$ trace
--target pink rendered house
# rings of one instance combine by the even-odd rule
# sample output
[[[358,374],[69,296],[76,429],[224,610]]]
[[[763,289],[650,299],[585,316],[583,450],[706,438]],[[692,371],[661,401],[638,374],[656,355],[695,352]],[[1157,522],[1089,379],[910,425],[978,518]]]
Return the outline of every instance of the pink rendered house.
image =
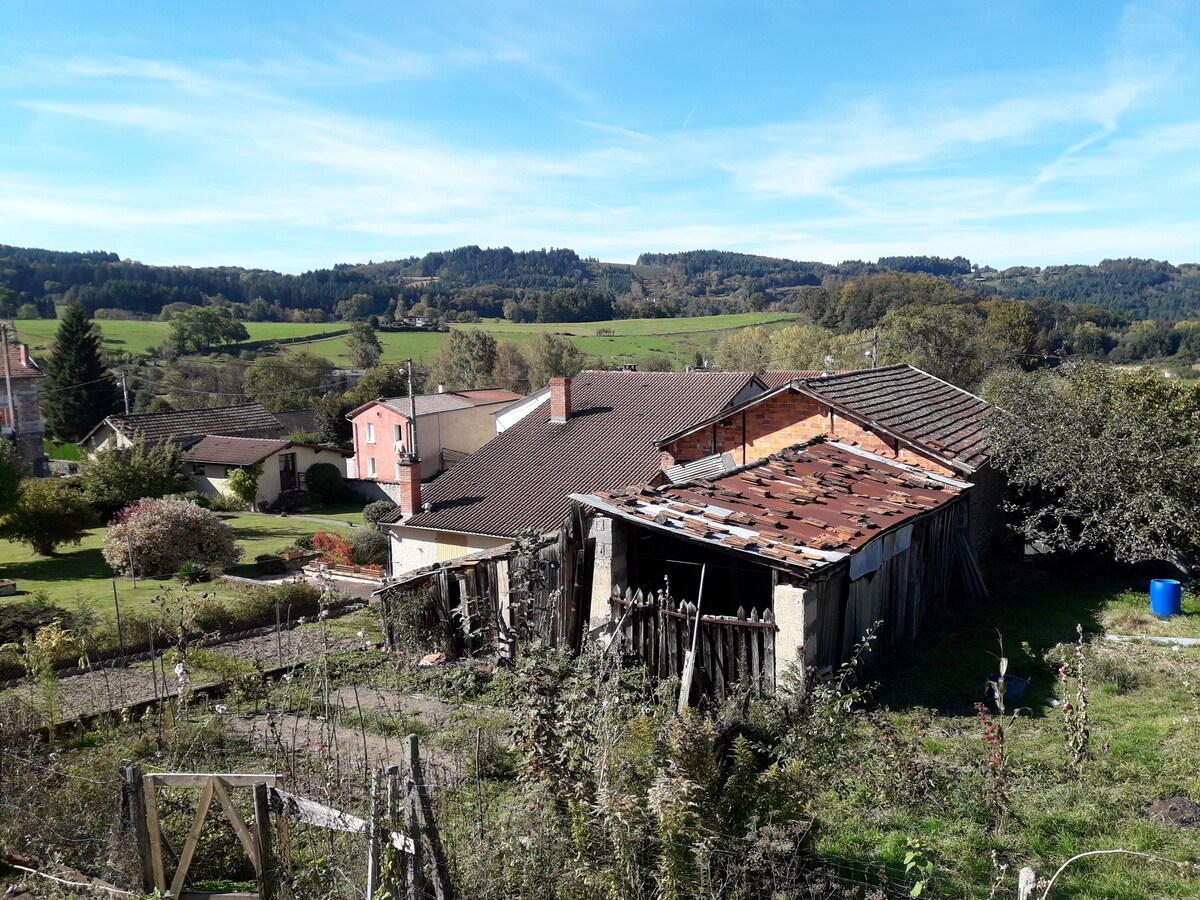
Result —
[[[421,459],[421,479],[426,480],[434,477],[467,454],[472,453],[497,434],[495,413],[523,398],[517,392],[495,389],[483,389],[420,395],[414,398],[416,410],[416,445],[414,449],[409,397],[381,398],[369,402],[346,414],[353,425],[354,456],[347,463],[348,478],[386,482],[401,481],[401,460],[415,451]]]

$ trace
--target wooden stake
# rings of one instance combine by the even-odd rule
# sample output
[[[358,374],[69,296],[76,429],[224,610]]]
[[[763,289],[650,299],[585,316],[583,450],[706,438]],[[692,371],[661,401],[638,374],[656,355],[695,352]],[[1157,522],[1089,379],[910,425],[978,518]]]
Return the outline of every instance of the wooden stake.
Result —
[[[367,900],[373,900],[379,888],[379,856],[380,852],[379,829],[379,811],[380,771],[376,768],[372,773],[370,801],[370,809],[367,834],[368,845],[367,868]]]
[[[254,831],[254,838],[259,866],[258,871],[258,887],[260,900],[277,900],[277,883],[271,837],[270,810],[268,798],[269,789],[266,783],[260,782],[253,785]]]
[[[135,762],[121,768],[122,792],[122,811],[124,830],[131,831],[134,835],[142,873],[142,887],[145,892],[151,892],[155,889],[154,870],[151,856],[149,831],[147,823],[147,814],[141,765]]]
[[[681,681],[677,712],[680,716],[689,705],[691,688],[693,679],[697,645],[701,628],[702,614],[701,607],[706,570],[706,564],[702,564],[696,607],[696,616],[690,649],[686,651]]]

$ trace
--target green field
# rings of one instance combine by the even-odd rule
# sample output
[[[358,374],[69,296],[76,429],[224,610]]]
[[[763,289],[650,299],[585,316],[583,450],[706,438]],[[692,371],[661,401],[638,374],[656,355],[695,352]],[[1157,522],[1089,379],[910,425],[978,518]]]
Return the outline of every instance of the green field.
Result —
[[[113,615],[113,574],[102,556],[105,528],[90,530],[79,547],[63,546],[56,557],[40,557],[23,544],[0,540],[0,577],[17,580],[19,595],[0,599],[0,617],[6,604],[26,600],[35,593],[44,591],[53,604],[73,611],[80,604],[93,608],[103,619]],[[254,576],[254,556],[288,547],[299,537],[320,530],[348,533],[349,528],[330,526],[295,517],[284,518],[253,513],[222,515],[236,531],[237,543],[244,549],[242,561],[230,574]],[[161,579],[139,580],[136,589],[125,576],[115,579],[123,611],[145,608],[160,591]]]
[[[697,352],[709,357],[716,343],[734,329],[755,325],[778,327],[795,322],[798,317],[773,313],[749,313],[720,316],[665,319],[637,319],[584,323],[516,324],[502,320],[490,320],[477,324],[457,325],[453,328],[485,330],[499,340],[510,340],[522,346],[544,332],[570,337],[586,355],[589,364],[635,362],[655,353],[664,355],[679,368],[692,363]],[[163,343],[167,336],[168,322],[107,320],[98,322],[105,348],[113,353],[146,354]],[[428,362],[447,335],[443,332],[378,332],[386,363],[411,357],[419,363]],[[306,338],[346,327],[344,323],[304,324],[263,322],[245,324],[251,340]],[[16,323],[19,337],[31,345],[35,356],[42,356],[52,343],[58,322],[53,320],[21,320]],[[283,349],[311,352],[328,358],[338,364],[350,365],[344,336],[296,344]],[[601,329],[612,329],[613,336],[596,335]]]

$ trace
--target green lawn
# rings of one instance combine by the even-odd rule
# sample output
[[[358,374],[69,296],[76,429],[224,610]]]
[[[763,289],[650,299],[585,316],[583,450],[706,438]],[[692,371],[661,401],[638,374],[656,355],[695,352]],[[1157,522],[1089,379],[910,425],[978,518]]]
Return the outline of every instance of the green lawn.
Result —
[[[1162,797],[1185,796],[1200,802],[1200,649],[1093,641],[1087,655],[1092,751],[1081,781],[1067,774],[1062,710],[1047,703],[1056,696],[1056,668],[1042,654],[1060,642],[1074,642],[1077,623],[1090,633],[1109,627],[1124,633],[1195,634],[1200,611],[1191,596],[1183,616],[1163,623],[1149,618],[1146,585],[1082,583],[1077,580],[1002,587],[989,602],[941,614],[916,647],[890,653],[875,672],[882,706],[910,750],[900,752],[928,767],[936,787],[926,792],[906,780],[914,795],[904,800],[877,796],[859,785],[851,794],[833,789],[817,798],[816,848],[823,853],[850,859],[902,858],[908,839],[919,839],[942,873],[948,896],[987,897],[994,875],[990,860],[993,850],[1014,869],[1032,864],[1044,878],[1075,853],[1096,849],[1126,848],[1180,860],[1200,861],[1200,832],[1148,820],[1143,810]],[[1019,718],[1007,731],[1012,813],[999,823],[989,807],[981,762],[984,752],[982,725],[972,706],[983,699],[984,679],[996,671],[1002,635],[1011,673],[1031,679]],[[1200,881],[1181,879],[1172,867],[1131,859],[1101,859],[1074,866],[1055,890],[1054,897],[1125,898],[1200,896]],[[902,766],[877,739],[868,741],[884,770]]]
[[[35,593],[43,590],[53,603],[71,610],[81,603],[94,608],[106,617],[113,616],[113,574],[103,559],[104,528],[90,530],[79,547],[62,547],[59,555],[51,558],[37,556],[26,545],[0,540],[0,577],[15,579],[21,592],[15,597],[0,598],[0,616],[6,603],[25,600]],[[247,576],[254,575],[253,559],[256,555],[275,551],[291,544],[299,537],[322,529],[346,533],[350,530],[297,519],[248,513],[222,515],[236,530],[238,544],[244,549],[243,562],[229,573]],[[147,606],[160,590],[161,579],[139,580],[136,589],[125,576],[115,579],[123,612]]]
[[[488,320],[478,324],[451,326],[456,328],[485,330],[499,340],[510,340],[522,345],[547,332],[569,336],[587,356],[589,364],[634,361],[659,352],[681,367],[691,363],[697,351],[709,357],[714,344],[734,329],[755,325],[778,327],[797,321],[797,316],[775,313],[747,313],[718,316],[663,319],[638,319],[585,323],[516,324],[502,320]],[[106,350],[145,355],[166,341],[168,322],[104,320],[97,322]],[[396,362],[411,356],[416,362],[427,363],[447,336],[441,332],[382,332],[377,333],[384,348],[383,362]],[[347,327],[346,323],[304,324],[263,322],[245,324],[251,340],[305,338]],[[16,323],[21,339],[29,343],[36,357],[44,354],[52,342],[59,322],[52,320],[22,320]],[[305,351],[324,356],[341,365],[350,365],[345,335],[284,347],[284,351]],[[601,329],[612,329],[613,336],[596,335]]]

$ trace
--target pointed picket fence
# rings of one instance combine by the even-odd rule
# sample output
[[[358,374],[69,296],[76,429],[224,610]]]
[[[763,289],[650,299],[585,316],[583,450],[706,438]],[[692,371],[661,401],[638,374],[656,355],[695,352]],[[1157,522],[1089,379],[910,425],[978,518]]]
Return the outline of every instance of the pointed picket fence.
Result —
[[[775,637],[777,629],[773,612],[769,608],[762,611],[740,607],[735,616],[704,615],[700,617],[700,634],[696,643],[695,690],[724,700],[735,686],[742,682],[756,692],[773,689],[775,682]],[[683,670],[686,651],[690,649],[697,615],[696,604],[678,600],[665,591],[635,591],[615,585],[610,600],[611,621],[620,625],[620,635],[625,651],[640,658],[660,679],[680,675]]]

